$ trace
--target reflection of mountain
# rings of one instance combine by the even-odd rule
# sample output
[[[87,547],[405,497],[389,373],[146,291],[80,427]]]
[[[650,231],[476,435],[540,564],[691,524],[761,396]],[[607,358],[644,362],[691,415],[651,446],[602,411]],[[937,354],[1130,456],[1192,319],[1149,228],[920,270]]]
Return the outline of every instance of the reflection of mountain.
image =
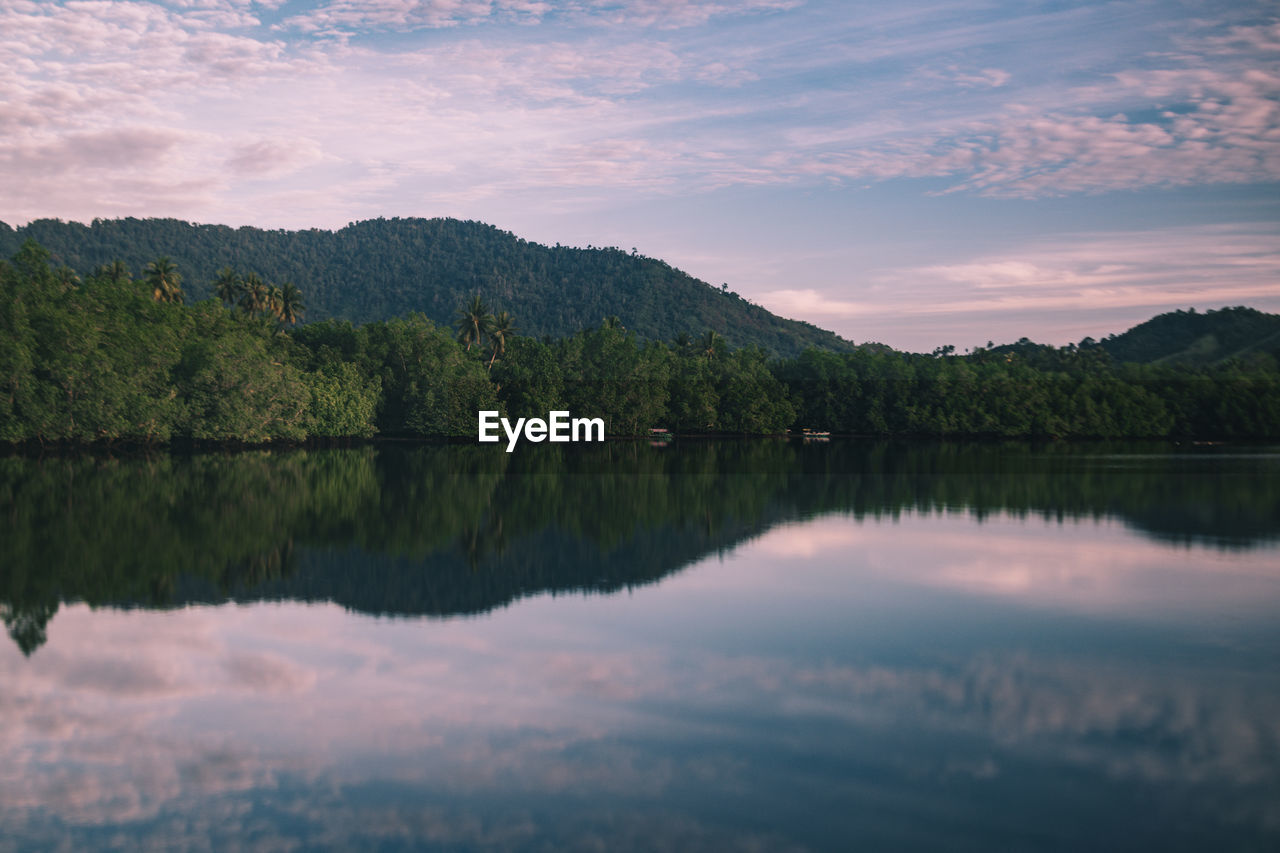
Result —
[[[1280,457],[1199,448],[856,442],[811,446],[781,441],[705,442],[656,449],[637,443],[590,448],[528,447],[513,456],[491,447],[418,445],[339,450],[133,457],[0,458],[0,616],[25,653],[43,643],[45,626],[61,600],[160,608],[206,600],[281,598],[331,601],[366,612],[443,615],[481,612],[538,592],[607,591],[652,582],[715,551],[724,551],[779,522],[834,512],[873,517],[905,510],[964,509],[978,515],[1005,511],[1059,517],[1114,517],[1159,540],[1244,548],[1280,536]]]
[[[546,591],[610,591],[659,579],[670,570],[698,558],[697,546],[644,549],[624,546],[605,558],[591,543],[559,531],[549,530],[518,539],[513,549],[485,557],[473,568],[466,555],[453,548],[421,559],[372,555],[357,550],[304,554],[294,575],[263,588],[257,594],[309,600],[336,600],[353,609],[378,613],[443,615],[480,613],[522,597]],[[647,537],[637,534],[636,545],[645,542]]]
[[[731,547],[761,528],[734,523],[713,534],[678,525],[641,530],[606,551],[576,535],[553,527],[516,538],[500,553],[486,554],[474,563],[463,548],[450,548],[419,558],[370,553],[360,549],[300,549],[287,575],[256,584],[239,584],[225,591],[206,581],[187,581],[176,591],[179,601],[200,601],[276,599],[338,602],[353,610],[382,614],[443,616],[482,613],[523,597],[546,592],[612,592],[656,581],[718,549]]]

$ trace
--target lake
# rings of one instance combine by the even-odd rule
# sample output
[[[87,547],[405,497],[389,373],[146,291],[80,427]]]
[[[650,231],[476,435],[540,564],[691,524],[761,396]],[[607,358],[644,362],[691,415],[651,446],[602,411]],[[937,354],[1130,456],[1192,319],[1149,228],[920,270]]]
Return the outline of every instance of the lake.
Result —
[[[669,446],[497,447],[390,443],[344,449],[0,458],[0,686],[0,849],[124,849],[903,850],[1280,850],[1280,447],[680,440]]]

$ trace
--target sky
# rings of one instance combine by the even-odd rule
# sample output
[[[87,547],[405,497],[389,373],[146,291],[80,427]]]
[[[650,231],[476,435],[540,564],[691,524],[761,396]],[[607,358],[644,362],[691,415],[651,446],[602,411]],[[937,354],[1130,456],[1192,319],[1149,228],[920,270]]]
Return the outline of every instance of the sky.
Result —
[[[1028,338],[1058,344],[1115,333],[1166,310],[1244,305],[1280,312],[1280,11],[1274,3],[1117,0],[1113,2],[766,0],[171,0],[0,0],[0,221],[170,216],[198,222],[282,228],[332,228],[381,215],[477,219],[537,242],[636,248],[788,317],[802,318],[851,338],[922,351]]]

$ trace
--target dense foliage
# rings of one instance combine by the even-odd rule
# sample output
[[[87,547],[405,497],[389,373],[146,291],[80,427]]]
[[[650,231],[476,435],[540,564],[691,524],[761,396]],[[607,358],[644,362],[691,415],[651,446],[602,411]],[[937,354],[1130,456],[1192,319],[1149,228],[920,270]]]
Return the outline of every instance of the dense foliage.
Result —
[[[798,402],[800,423],[846,433],[883,434],[1090,437],[1164,437],[1237,438],[1280,436],[1280,376],[1273,359],[1247,363],[1232,361],[1209,368],[1115,363],[1101,347],[1054,347],[1029,345],[1001,351],[978,350],[971,355],[934,357],[884,353],[833,354],[811,351],[776,368]]]
[[[257,442],[384,435],[475,436],[478,410],[498,409],[511,418],[543,416],[554,408],[603,419],[610,435],[641,435],[656,427],[683,433],[773,434],[796,428],[874,435],[1255,438],[1280,436],[1280,375],[1274,357],[1260,350],[1200,368],[1183,363],[1119,364],[1097,343],[1055,348],[1026,342],[966,354],[910,355],[874,346],[843,353],[809,349],[792,359],[776,360],[758,346],[733,348],[715,331],[666,343],[639,338],[614,315],[597,327],[555,340],[520,336],[514,316],[492,312],[478,295],[455,310],[448,328],[420,314],[359,325],[336,320],[293,326],[304,305],[298,287],[271,285],[256,275],[219,271],[221,301],[185,301],[180,269],[162,256],[136,282],[125,263],[104,263],[83,279],[68,267],[52,267],[48,253],[30,241],[0,271],[0,442],[163,442],[175,440]]]
[[[419,311],[438,325],[451,325],[458,305],[478,294],[519,318],[524,335],[565,337],[596,324],[603,315],[618,314],[641,339],[664,340],[680,332],[696,335],[713,328],[735,346],[758,345],[775,355],[792,356],[809,346],[848,350],[852,345],[832,333],[802,322],[780,318],[723,287],[713,287],[658,260],[615,248],[544,246],[478,222],[443,219],[377,219],[352,224],[337,231],[317,230],[291,231],[190,224],[174,219],[95,220],[91,225],[40,219],[15,230],[0,222],[0,257],[8,257],[28,238],[48,248],[56,262],[83,271],[119,258],[134,270],[166,254],[187,274],[187,292],[198,300],[213,295],[218,269],[252,270],[272,281],[293,281],[307,296],[311,319],[345,319],[357,323],[386,320]]]
[[[1121,334],[1108,337],[1099,343],[1119,362],[1134,362],[1183,363],[1193,365],[1212,365],[1232,359],[1251,359],[1265,356],[1280,357],[1280,315],[1268,314],[1244,306],[1198,313],[1194,310],[1169,312],[1153,318]]]

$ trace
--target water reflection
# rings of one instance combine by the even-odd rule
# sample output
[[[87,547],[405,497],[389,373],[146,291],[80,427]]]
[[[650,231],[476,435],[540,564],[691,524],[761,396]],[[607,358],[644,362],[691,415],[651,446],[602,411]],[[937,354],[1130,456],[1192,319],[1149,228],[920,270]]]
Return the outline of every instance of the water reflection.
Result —
[[[231,598],[330,601],[364,612],[441,615],[483,612],[529,594],[547,591],[611,591],[655,581],[711,553],[721,553],[779,523],[831,514],[877,519],[915,512],[961,510],[978,519],[1002,513],[1051,519],[1113,519],[1156,540],[1233,549],[1270,545],[1280,534],[1280,455],[1193,448],[1160,453],[1138,446],[901,444],[853,441],[818,446],[766,441],[689,443],[662,449],[627,443],[574,451],[543,445],[511,456],[485,446],[409,446],[273,453],[0,459],[0,612],[13,639],[28,654],[45,641],[45,626],[62,601],[166,607]]]
[[[1057,448],[709,443],[683,447],[612,446],[601,453],[484,454],[456,446],[126,459],[6,459],[0,590],[14,643],[0,648],[0,847],[142,847],[618,849],[1064,849],[1271,849],[1280,838],[1280,573],[1275,456],[1241,460]]]

